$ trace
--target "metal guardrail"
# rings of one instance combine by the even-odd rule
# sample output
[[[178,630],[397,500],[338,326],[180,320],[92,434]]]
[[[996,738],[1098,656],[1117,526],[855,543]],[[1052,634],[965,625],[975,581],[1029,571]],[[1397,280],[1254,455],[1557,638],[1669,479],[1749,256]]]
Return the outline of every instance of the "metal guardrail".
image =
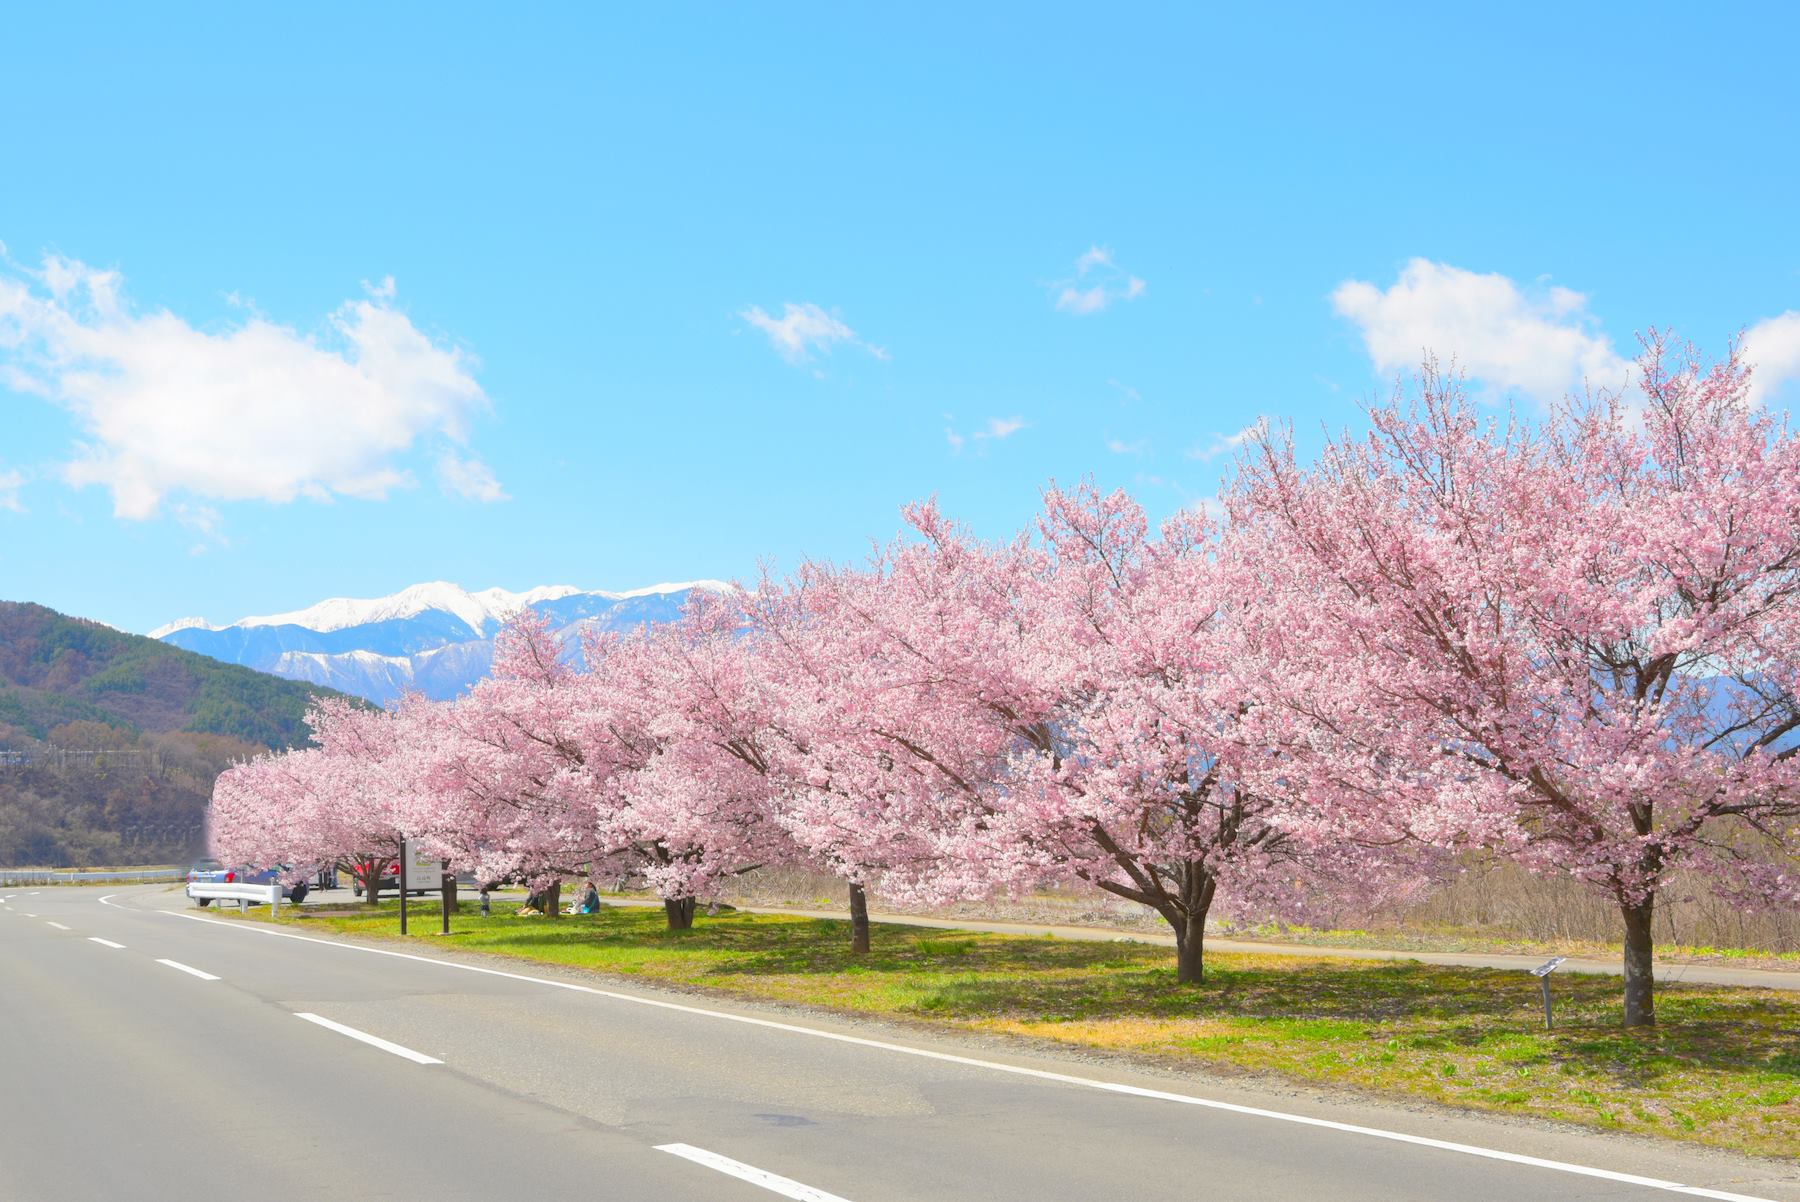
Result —
[[[191,882],[186,886],[185,894],[192,899],[229,900],[266,904],[278,909],[282,899],[283,890],[279,884],[260,885],[214,882]]]
[[[0,886],[45,885],[92,882],[148,881],[181,880],[187,874],[180,868],[116,871],[73,871],[20,869],[14,870],[0,869]]]

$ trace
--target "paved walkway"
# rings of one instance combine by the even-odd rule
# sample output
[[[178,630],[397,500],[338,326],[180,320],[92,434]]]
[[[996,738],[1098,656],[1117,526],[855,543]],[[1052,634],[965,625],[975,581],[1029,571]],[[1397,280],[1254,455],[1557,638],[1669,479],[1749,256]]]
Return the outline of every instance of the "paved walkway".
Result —
[[[1373,961],[1415,961],[1429,964],[1523,971],[1542,964],[1547,956],[1329,947],[1208,937],[1207,948],[1214,951]],[[917,915],[870,913],[874,922],[953,930],[1051,936],[1064,939],[1090,941],[1124,941],[1173,946],[1172,934],[1095,927],[922,917]],[[1655,967],[1659,984],[1688,983],[1755,987],[1800,991],[1800,970],[1777,970],[1708,965],[1686,965],[1676,961],[1659,961]],[[1622,976],[1622,964],[1615,960],[1568,958],[1557,971]],[[753,906],[737,906],[740,911],[847,920],[847,911]],[[602,896],[607,905],[660,906],[660,902]]]

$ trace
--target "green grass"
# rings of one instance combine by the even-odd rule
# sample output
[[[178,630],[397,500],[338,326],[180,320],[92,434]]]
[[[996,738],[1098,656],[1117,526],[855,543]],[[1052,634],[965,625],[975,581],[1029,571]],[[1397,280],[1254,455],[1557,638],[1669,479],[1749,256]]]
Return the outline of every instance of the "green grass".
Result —
[[[1282,956],[1213,955],[1200,988],[1177,987],[1168,948],[876,925],[872,955],[852,957],[843,921],[744,913],[698,919],[690,932],[667,932],[660,910],[620,907],[587,917],[520,918],[500,907],[485,921],[467,903],[454,920],[454,948],[564,965],[722,994],[1125,1053],[1180,1067],[1241,1071],[1680,1139],[1756,1153],[1800,1158],[1800,994],[1680,984],[1658,991],[1659,1028],[1621,1030],[1618,979],[1566,974],[1554,980],[1558,1029],[1544,1032],[1537,981],[1523,973],[1394,962],[1338,962]],[[285,909],[280,920],[359,936],[399,937],[391,902],[378,912],[359,908],[297,916]],[[440,945],[436,907],[413,903],[413,940]]]

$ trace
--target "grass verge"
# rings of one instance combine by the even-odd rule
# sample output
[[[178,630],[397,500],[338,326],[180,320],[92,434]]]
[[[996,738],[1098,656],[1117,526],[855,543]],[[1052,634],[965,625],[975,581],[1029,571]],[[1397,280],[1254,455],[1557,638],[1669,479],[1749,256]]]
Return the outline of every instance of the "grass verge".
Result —
[[[1615,978],[1570,975],[1553,980],[1558,1029],[1544,1031],[1537,982],[1524,973],[1395,962],[1337,962],[1291,956],[1211,955],[1202,987],[1176,986],[1171,952],[1161,947],[877,925],[872,955],[851,956],[844,922],[742,912],[697,920],[693,931],[668,932],[660,911],[621,907],[590,916],[519,918],[503,907],[484,920],[466,902],[454,921],[455,947],[708,991],[1147,1057],[1165,1065],[1270,1074],[1294,1080],[1687,1140],[1757,1154],[1800,1158],[1800,996],[1781,991],[1680,984],[1658,991],[1660,1027],[1644,1032],[1619,1028],[1620,986]],[[395,906],[283,912],[279,922],[398,940]],[[414,903],[413,942],[436,946],[437,908]]]

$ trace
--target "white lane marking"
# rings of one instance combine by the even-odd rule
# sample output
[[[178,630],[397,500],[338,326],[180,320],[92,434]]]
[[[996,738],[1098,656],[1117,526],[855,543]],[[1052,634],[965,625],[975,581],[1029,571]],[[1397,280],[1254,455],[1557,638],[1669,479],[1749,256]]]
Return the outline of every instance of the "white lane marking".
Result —
[[[1572,1163],[1302,1115],[992,1061],[627,994],[577,984],[391,950],[296,934],[260,925],[211,918],[178,911],[157,910],[152,912],[220,927],[383,956],[394,957],[593,995],[631,1004],[689,1014],[948,1063],[1119,1094],[1153,1099],[1351,1134],[1644,1187],[1655,1190],[1728,1202],[1775,1202],[1765,1197],[1727,1192]]]
[[[427,1065],[442,1064],[442,1061],[381,1038],[312,1013],[299,1012],[296,1017],[337,1032],[351,1038],[420,1064]]]
[[[32,918],[36,918],[38,917],[35,913],[27,912],[22,912],[25,917]]]
[[[217,976],[170,959],[159,958],[156,962],[203,980],[214,981],[221,979]]]
[[[51,926],[60,930],[67,931],[71,929],[67,926],[58,922],[51,920],[46,920],[47,925]]]
[[[843,1198],[727,1157],[684,1143],[673,1143],[656,1146],[658,1150],[670,1153],[800,1202],[848,1202]]]
[[[89,941],[102,945],[109,948],[121,950],[125,948],[125,945],[106,939],[99,937],[89,937]]]

